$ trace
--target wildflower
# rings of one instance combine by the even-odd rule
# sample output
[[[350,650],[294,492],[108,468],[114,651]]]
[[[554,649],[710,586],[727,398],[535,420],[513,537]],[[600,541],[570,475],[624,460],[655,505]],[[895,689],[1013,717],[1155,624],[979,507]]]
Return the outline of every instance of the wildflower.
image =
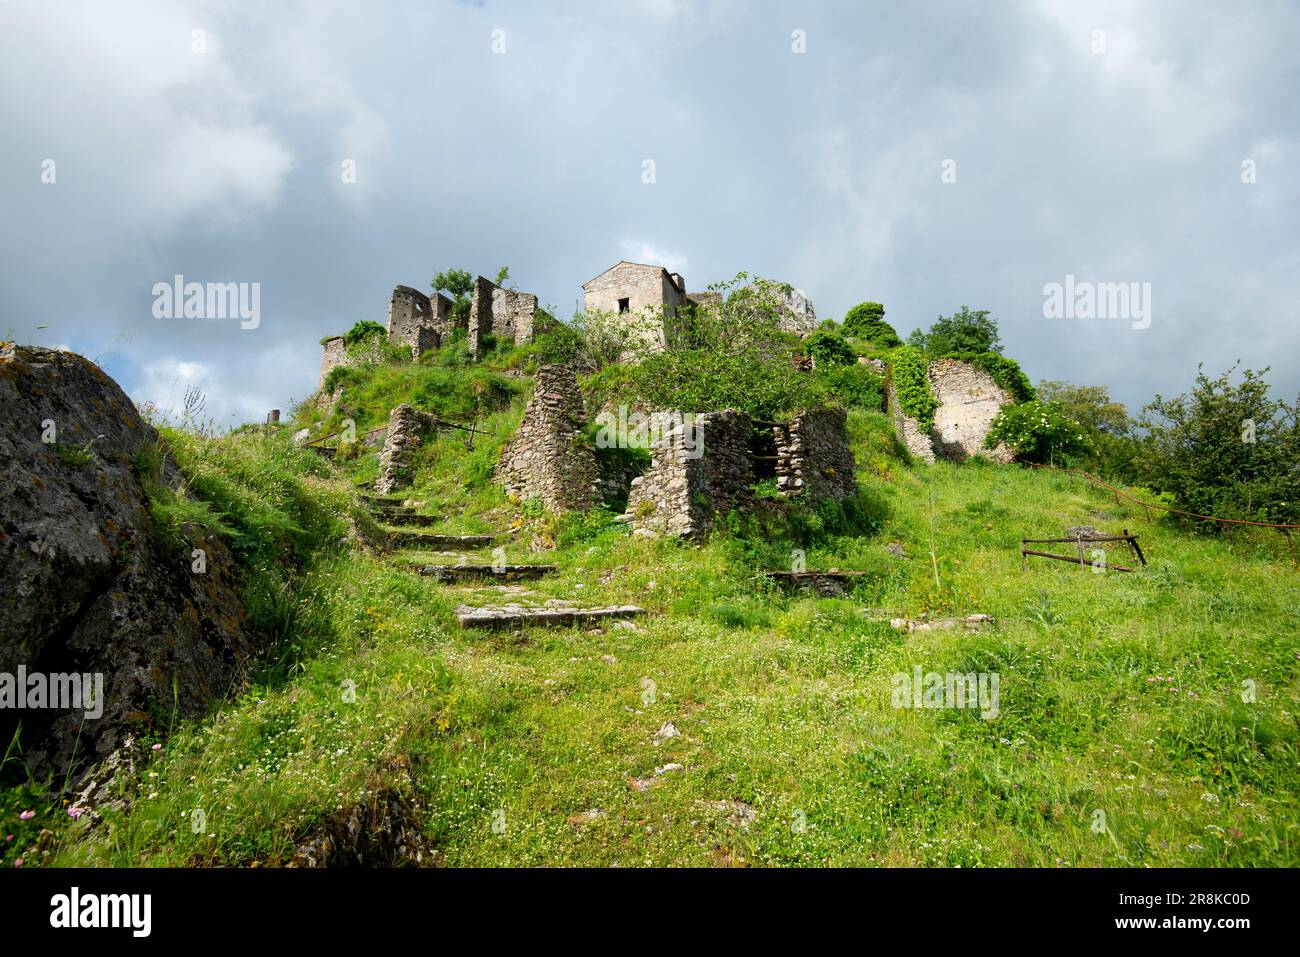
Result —
[[[27,821],[32,819],[36,816],[36,812],[32,810],[23,810],[19,816],[21,821]]]
[[[86,810],[85,808],[74,806],[67,809],[68,816],[75,820],[76,820],[85,814]]]
[[[24,858],[17,858],[14,863],[14,867],[19,868],[24,865]]]
[[[152,751],[159,751],[163,749],[161,743],[156,743],[152,745]]]

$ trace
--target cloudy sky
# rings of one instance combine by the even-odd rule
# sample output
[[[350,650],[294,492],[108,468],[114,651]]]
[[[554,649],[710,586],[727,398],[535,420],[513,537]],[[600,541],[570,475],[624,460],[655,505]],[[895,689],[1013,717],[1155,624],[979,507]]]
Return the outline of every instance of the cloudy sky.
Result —
[[[1198,365],[1272,367],[1271,381],[1285,398],[1300,392],[1300,185],[1300,6],[1290,2],[1215,3],[937,2],[792,4],[666,0],[509,2],[102,2],[0,1],[0,337],[71,348],[97,360],[138,400],[176,407],[188,386],[200,386],[217,421],[231,425],[308,396],[317,384],[321,337],[385,315],[389,291],[399,283],[427,289],[433,272],[453,265],[490,276],[506,264],[519,287],[570,315],[584,282],[621,258],[666,263],[697,289],[745,270],[803,287],[822,318],[840,318],[856,301],[880,300],[901,334],[965,305],[990,310],[1029,376],[1105,385],[1130,405],[1188,388]],[[261,322],[154,318],[152,286],[179,273],[188,281],[260,283]],[[1079,282],[1150,282],[1152,320],[1045,318],[1043,287],[1070,274]]]

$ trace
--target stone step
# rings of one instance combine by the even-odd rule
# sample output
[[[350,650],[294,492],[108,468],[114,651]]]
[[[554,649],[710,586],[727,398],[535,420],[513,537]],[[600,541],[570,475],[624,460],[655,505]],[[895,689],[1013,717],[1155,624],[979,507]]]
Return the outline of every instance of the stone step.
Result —
[[[536,579],[558,571],[558,566],[551,564],[499,565],[469,563],[450,565],[411,563],[409,567],[423,575],[445,582],[490,578],[499,581],[512,581]]]
[[[585,608],[572,606],[527,607],[519,605],[477,607],[459,606],[456,611],[460,626],[490,629],[498,629],[529,625],[563,626],[629,619],[645,613],[642,608],[629,605]]]
[[[379,495],[362,493],[357,496],[362,502],[370,506],[385,507],[395,507],[399,508],[404,507],[402,504],[405,499]]]
[[[498,538],[494,535],[462,535],[442,534],[414,531],[395,530],[388,533],[389,548],[417,548],[446,549],[462,547],[475,548],[493,544]]]
[[[371,510],[372,515],[380,524],[398,527],[429,527],[441,522],[441,517],[405,511]]]

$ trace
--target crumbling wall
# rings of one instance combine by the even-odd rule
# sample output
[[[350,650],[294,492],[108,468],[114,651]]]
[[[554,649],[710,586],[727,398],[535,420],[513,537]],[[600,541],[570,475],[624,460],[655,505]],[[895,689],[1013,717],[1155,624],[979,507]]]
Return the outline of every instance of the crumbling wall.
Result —
[[[896,436],[912,456],[932,464],[935,460],[934,449],[929,435],[922,431],[917,420],[905,414],[900,406],[895,385],[891,376],[888,380],[888,394],[887,399],[890,417],[893,423]]]
[[[537,295],[530,293],[505,289],[479,275],[475,280],[471,296],[471,304],[468,323],[468,341],[471,352],[478,358],[486,351],[486,339],[491,337],[521,345],[531,341],[535,332],[535,318],[539,313]]]
[[[323,389],[328,372],[336,366],[347,365],[349,361],[344,341],[341,336],[337,336],[323,341],[323,352],[318,385],[318,391]]]
[[[376,491],[384,495],[408,487],[413,479],[414,467],[414,453],[429,435],[436,433],[436,420],[432,415],[422,412],[407,404],[402,404],[391,410],[384,444],[380,457],[379,475],[376,481]]]
[[[940,359],[930,363],[928,375],[931,391],[938,403],[932,428],[928,434],[922,432],[916,420],[906,415],[899,405],[897,393],[891,378],[889,383],[887,400],[896,435],[912,455],[930,463],[936,462],[936,456],[957,462],[978,455],[1003,464],[1011,461],[1014,455],[1003,443],[989,450],[983,445],[993,422],[1002,407],[1014,402],[1013,397],[998,385],[988,373],[968,363],[953,359]]]
[[[772,429],[777,451],[777,486],[787,496],[805,496],[810,500],[827,498],[842,499],[856,495],[856,463],[849,444],[845,411],[841,408],[822,408],[803,412]]]
[[[403,343],[411,347],[413,359],[418,359],[422,352],[437,349],[451,328],[451,300],[439,293],[430,298],[412,287],[399,285],[394,290],[389,303],[387,328],[389,342]]]
[[[929,373],[932,392],[939,403],[931,436],[935,454],[957,462],[977,454],[1003,463],[1012,461],[1012,452],[1003,444],[991,450],[985,448],[984,443],[994,420],[1002,407],[1013,403],[1013,397],[996,383],[988,373],[971,364],[952,359],[940,359],[931,363]]]
[[[584,403],[576,377],[570,368],[560,365],[544,365],[537,370],[534,395],[527,406],[520,427],[503,452],[495,473],[507,494],[522,500],[539,499],[549,508],[556,510],[585,510],[593,507],[601,500],[598,490],[599,472],[595,452],[583,442]]]
[[[753,463],[749,446],[753,426],[748,414],[734,410],[697,414],[692,425],[677,413],[660,413],[657,439],[651,449],[652,463],[645,473],[632,481],[626,517],[638,537],[664,535],[699,539],[712,528],[717,516],[752,506]]]
[[[515,291],[494,286],[492,290],[492,334],[499,339],[507,339],[517,345],[522,345],[532,340],[534,333],[534,317],[538,310],[538,300],[535,294]]]

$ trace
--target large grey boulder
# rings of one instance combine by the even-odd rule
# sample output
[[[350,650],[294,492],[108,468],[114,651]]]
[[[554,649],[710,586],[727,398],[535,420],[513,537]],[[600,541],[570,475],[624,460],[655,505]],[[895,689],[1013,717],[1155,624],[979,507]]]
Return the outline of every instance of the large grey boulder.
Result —
[[[0,343],[0,577],[8,594],[0,607],[0,683],[7,677],[12,693],[20,667],[30,675],[101,674],[104,688],[101,717],[88,717],[86,708],[0,707],[0,735],[7,743],[21,721],[24,759],[36,774],[77,772],[110,753],[127,732],[145,730],[171,717],[201,715],[212,701],[230,692],[256,647],[233,587],[237,571],[232,553],[216,538],[203,538],[184,548],[164,544],[154,533],[140,471],[143,467],[165,487],[176,488],[182,476],[159,449],[157,435],[118,385],[93,363],[74,353]]]

